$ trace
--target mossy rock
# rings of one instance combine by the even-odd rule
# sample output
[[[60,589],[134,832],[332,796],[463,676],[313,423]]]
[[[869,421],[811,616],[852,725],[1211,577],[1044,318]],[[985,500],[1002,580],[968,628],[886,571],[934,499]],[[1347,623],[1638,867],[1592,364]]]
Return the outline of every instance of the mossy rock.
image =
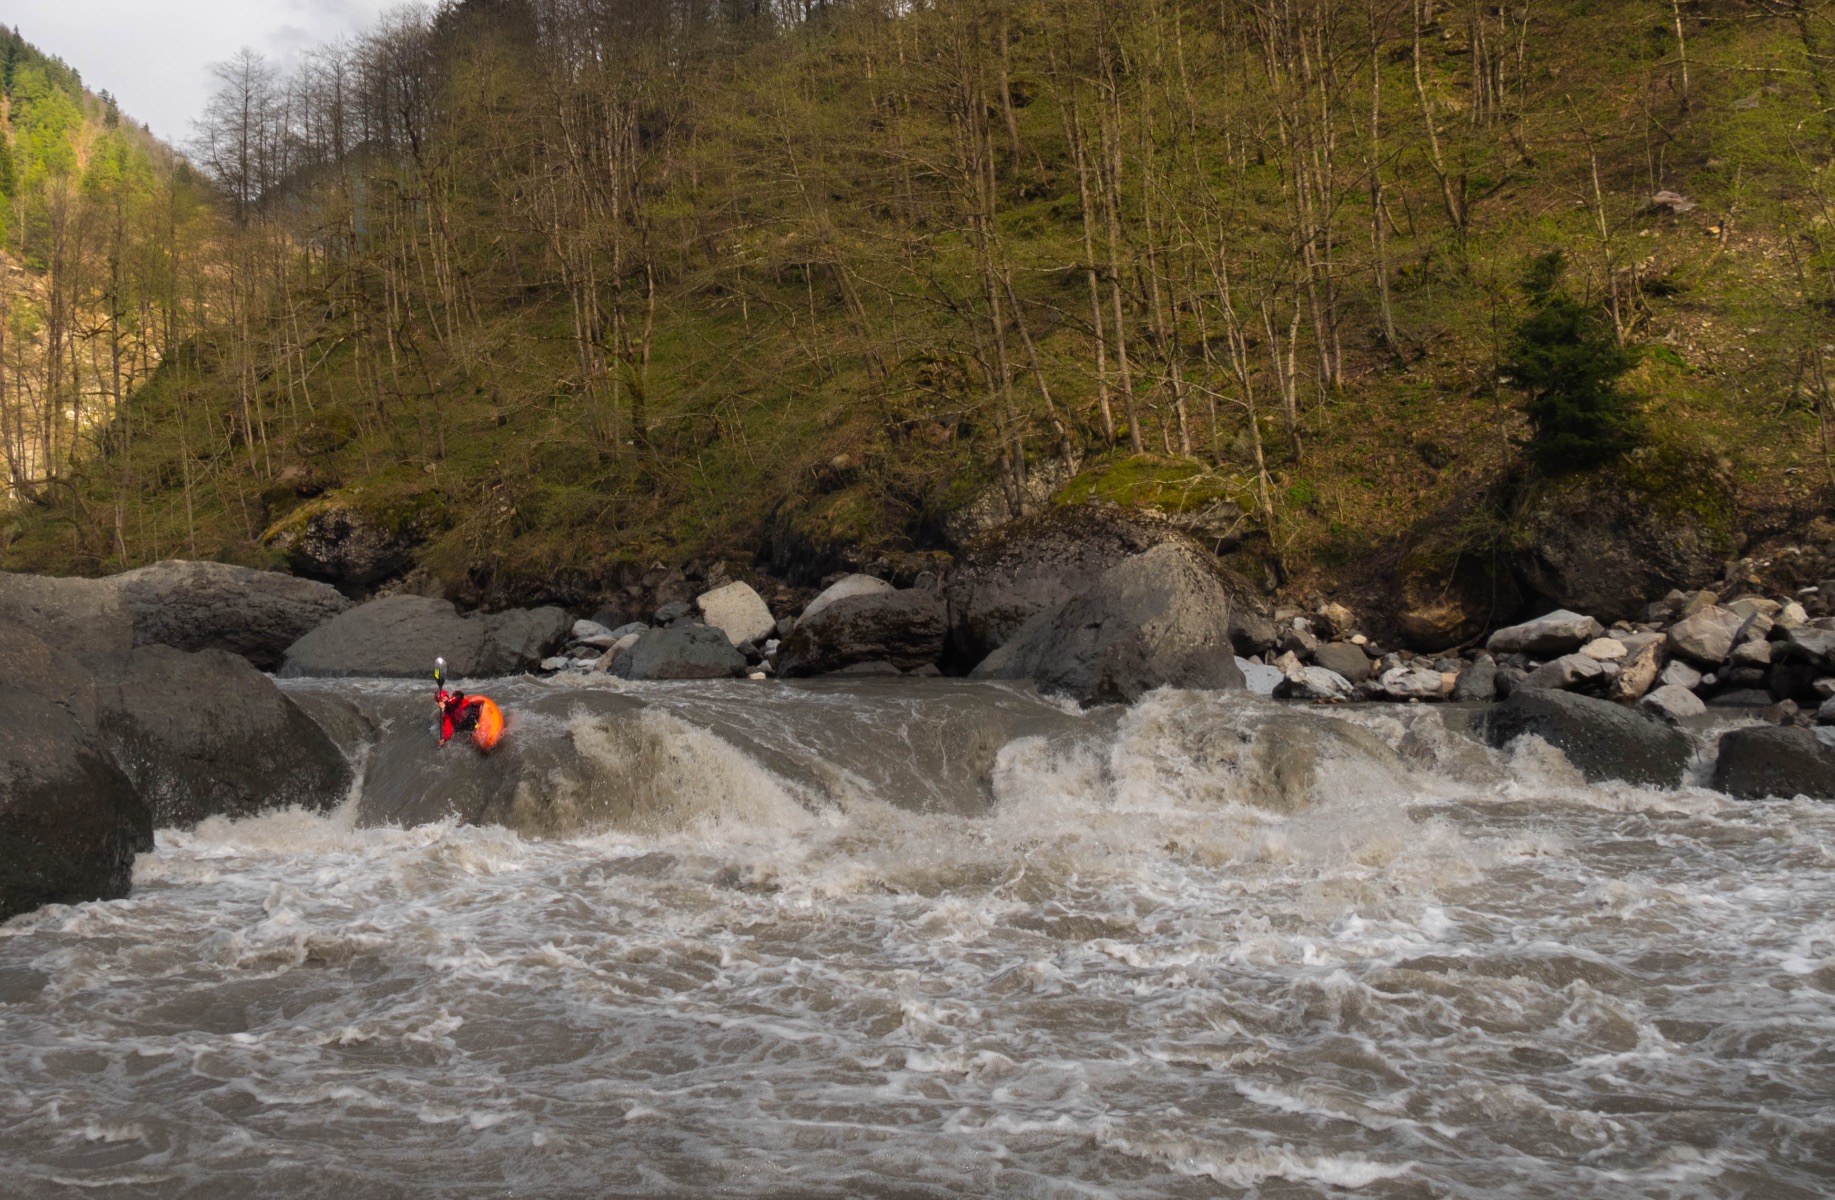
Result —
[[[400,575],[412,566],[416,548],[449,525],[449,506],[443,493],[400,472],[383,472],[364,487],[332,493],[301,506],[267,529],[261,544],[284,555],[293,572],[343,585],[369,587]]]
[[[1714,581],[1738,550],[1737,499],[1732,479],[1721,463],[1697,451],[1655,444],[1633,452],[1597,471],[1535,481],[1524,491],[1512,536],[1511,563],[1526,589],[1551,604],[1591,615],[1604,622],[1640,618],[1647,604],[1675,588],[1695,589]]]

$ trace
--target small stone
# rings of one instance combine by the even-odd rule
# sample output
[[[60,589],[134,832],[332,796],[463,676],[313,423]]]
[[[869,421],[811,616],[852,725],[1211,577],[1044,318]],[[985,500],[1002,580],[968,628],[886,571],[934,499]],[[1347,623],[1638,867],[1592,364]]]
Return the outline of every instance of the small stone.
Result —
[[[551,673],[565,669],[570,661],[567,657],[554,656],[542,660],[539,666],[540,670]]]
[[[1677,660],[1673,660],[1664,667],[1657,680],[1659,686],[1677,686],[1693,691],[1703,686],[1704,676],[1700,671],[1687,663]]]
[[[1607,695],[1609,699],[1622,702],[1633,702],[1642,698],[1655,684],[1659,675],[1661,660],[1661,642],[1645,645],[1624,664],[1618,675],[1608,687]]]
[[[1603,666],[1598,660],[1576,653],[1563,656],[1537,669],[1525,680],[1524,687],[1570,691],[1600,680],[1604,673]]]
[[[1596,639],[1582,647],[1578,653],[1599,662],[1616,662],[1626,659],[1629,655],[1629,650],[1625,643],[1614,638],[1607,637]]]
[[[1725,661],[1733,646],[1735,637],[1744,623],[1736,614],[1715,606],[1705,606],[1688,615],[1668,631],[1668,646],[1671,653],[1706,666],[1716,666]]]
[[[1808,623],[1809,617],[1803,605],[1793,601],[1783,606],[1782,610],[1774,617],[1774,629],[1783,629],[1787,631],[1802,627]]]
[[[1280,671],[1285,678],[1292,678],[1303,669],[1304,665],[1294,653],[1288,651],[1277,657],[1272,664],[1274,668]]]
[[[1824,700],[1817,710],[1816,715],[1816,724],[1821,725],[1835,725],[1835,695]]]
[[[1480,658],[1458,676],[1453,687],[1452,698],[1455,702],[1489,702],[1495,699],[1497,691],[1497,668],[1494,660],[1487,656]]]
[[[595,621],[582,619],[574,622],[570,634],[575,642],[590,643],[590,639],[612,637],[612,630]]]
[[[1543,656],[1570,653],[1603,634],[1603,627],[1592,617],[1565,610],[1559,610],[1540,618],[1496,631],[1487,642],[1487,648],[1495,654],[1524,653]]]
[[[693,610],[692,605],[687,601],[675,601],[659,607],[654,614],[653,623],[657,626],[667,626],[692,614]]]
[[[1742,642],[1734,647],[1730,660],[1736,668],[1747,667],[1763,667],[1771,664],[1773,656],[1773,644],[1765,640]]]
[[[1701,590],[1688,595],[1682,601],[1677,611],[1677,619],[1685,620],[1706,609],[1715,606],[1719,599],[1713,591]]]
[[[769,679],[768,675],[761,671],[752,671],[747,675],[747,679],[753,681],[765,681]]]
[[[1354,685],[1340,675],[1322,666],[1301,667],[1298,672],[1283,679],[1275,688],[1273,693],[1276,698],[1336,702],[1350,701],[1357,694]]]
[[[1449,686],[1440,672],[1419,667],[1399,666],[1385,671],[1381,677],[1383,693],[1393,700],[1403,701],[1440,699]]]
[[[1347,635],[1354,629],[1356,621],[1355,616],[1349,608],[1336,602],[1328,602],[1319,608],[1318,615],[1331,632],[1339,636]]]
[[[1359,647],[1363,647],[1369,645],[1369,639],[1361,633],[1353,635],[1350,639],[1351,644]]]
[[[1654,690],[1640,700],[1638,707],[1673,723],[1705,714],[1707,710],[1706,706],[1692,691],[1675,685],[1665,685]]]

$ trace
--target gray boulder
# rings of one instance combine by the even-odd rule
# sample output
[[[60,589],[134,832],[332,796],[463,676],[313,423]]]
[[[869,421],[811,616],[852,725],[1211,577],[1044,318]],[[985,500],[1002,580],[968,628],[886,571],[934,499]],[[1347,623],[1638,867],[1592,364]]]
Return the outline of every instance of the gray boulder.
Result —
[[[1641,709],[1674,724],[1705,714],[1708,708],[1695,693],[1685,688],[1673,684],[1658,687],[1644,695],[1638,703]]]
[[[1312,655],[1314,663],[1340,676],[1353,685],[1363,682],[1371,677],[1372,669],[1369,658],[1359,647],[1343,643],[1329,643],[1318,647]]]
[[[241,657],[218,649],[189,653],[164,646],[140,646],[98,683],[101,742],[149,808],[157,826],[190,826],[210,816],[242,817],[272,809],[296,806],[315,811],[329,811],[345,799],[351,780],[351,768],[333,741],[268,678]]]
[[[1390,699],[1399,701],[1420,700],[1424,701],[1441,699],[1445,693],[1445,680],[1441,672],[1424,667],[1410,666],[1397,666],[1383,672],[1379,681],[1384,695]]]
[[[1600,661],[1583,654],[1575,653],[1563,656],[1533,671],[1524,682],[1524,687],[1564,690],[1576,690],[1599,682],[1606,675]]]
[[[707,625],[684,625],[644,632],[627,648],[615,652],[610,667],[612,673],[626,679],[644,681],[699,680],[738,677],[746,671],[746,660],[721,630]]]
[[[870,591],[835,601],[800,621],[778,651],[777,670],[786,677],[826,674],[867,662],[888,662],[902,672],[938,662],[948,630],[948,609],[940,597],[930,590],[914,589],[902,591]]]
[[[1592,617],[1566,610],[1559,610],[1530,621],[1498,630],[1487,640],[1486,648],[1495,655],[1525,654],[1538,659],[1575,652],[1605,632],[1599,622]]]
[[[1822,666],[1835,665],[1835,631],[1805,625],[1789,628],[1784,639],[1785,652],[1791,660]]]
[[[1658,686],[1674,686],[1693,691],[1701,687],[1704,681],[1703,673],[1687,663],[1672,659],[1662,670],[1657,677]]]
[[[105,581],[79,578],[59,578],[0,572],[0,626],[10,625],[29,633],[85,662],[105,662],[128,652],[134,643],[133,621],[117,587]]]
[[[820,593],[806,605],[799,619],[811,619],[838,601],[855,597],[885,594],[896,590],[892,584],[880,578],[863,574],[851,574],[845,576]]]
[[[1710,668],[1715,667],[1726,661],[1734,645],[1736,636],[1745,622],[1737,614],[1717,606],[1709,606],[1678,622],[1668,631],[1668,648],[1671,654]]]
[[[345,612],[288,647],[283,676],[416,678],[430,674],[435,657],[445,657],[452,678],[476,678],[515,673],[534,668],[564,641],[572,625],[564,613],[556,607],[461,617],[449,601],[400,594],[372,601]]]
[[[136,853],[153,848],[153,821],[125,775],[110,760],[95,738],[96,697],[93,678],[82,665],[18,625],[0,624],[0,777],[0,922],[48,903],[75,903],[126,896]]]
[[[1460,673],[1455,683],[1452,698],[1455,702],[1474,703],[1488,703],[1494,700],[1497,694],[1497,668],[1495,660],[1487,656],[1481,656],[1468,668]]]
[[[1688,737],[1652,716],[1599,699],[1560,691],[1524,688],[1486,712],[1484,724],[1486,739],[1499,748],[1524,735],[1536,735],[1560,750],[1591,781],[1623,780],[1636,784],[1672,788],[1680,785],[1693,747]]]
[[[1238,657],[1236,661],[1239,670],[1244,674],[1246,688],[1254,694],[1266,697],[1273,697],[1282,683],[1286,680],[1286,675],[1280,669],[1251,660]]]
[[[1201,552],[1181,542],[1167,542],[1127,559],[1101,574],[1089,588],[1053,611],[1036,615],[1007,643],[974,670],[977,678],[1032,679],[1044,691],[1068,694],[1086,705],[1132,701],[1159,686],[1201,689],[1244,688],[1245,680],[1235,662],[1229,615],[1233,598]]]
[[[1086,505],[1053,507],[1013,523],[964,548],[949,581],[951,639],[958,653],[971,662],[983,658],[1011,638],[1023,624],[1042,612],[1051,611],[1086,591],[1109,569],[1162,543],[1175,542],[1216,561],[1167,522],[1144,515]],[[1265,605],[1253,587],[1218,564],[1216,574],[1231,596],[1231,638],[1236,654],[1258,655],[1275,645],[1276,632]]]
[[[280,667],[288,647],[309,632],[350,608],[352,603],[330,585],[290,575],[218,563],[172,560],[121,574],[106,580],[118,589],[133,625],[133,641],[136,646],[162,645],[188,651],[218,649],[238,654],[266,671]]]
[[[1835,800],[1835,751],[1809,730],[1788,726],[1760,726],[1729,731],[1720,738],[1713,780],[1714,788],[1738,799],[1754,800],[1772,796],[1785,798],[1801,795],[1820,800]]]

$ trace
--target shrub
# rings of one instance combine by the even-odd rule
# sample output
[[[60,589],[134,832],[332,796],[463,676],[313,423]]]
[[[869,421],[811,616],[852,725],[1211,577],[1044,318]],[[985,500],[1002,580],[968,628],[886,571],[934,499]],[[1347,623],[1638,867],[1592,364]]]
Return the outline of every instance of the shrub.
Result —
[[[1564,258],[1556,251],[1533,260],[1523,285],[1531,308],[1513,331],[1509,358],[1501,368],[1515,386],[1528,394],[1524,406],[1532,430],[1525,446],[1536,466],[1555,472],[1590,468],[1643,443],[1647,434],[1634,396],[1620,390],[1617,381],[1637,364],[1637,351],[1618,344],[1599,311],[1583,305],[1560,287]]]

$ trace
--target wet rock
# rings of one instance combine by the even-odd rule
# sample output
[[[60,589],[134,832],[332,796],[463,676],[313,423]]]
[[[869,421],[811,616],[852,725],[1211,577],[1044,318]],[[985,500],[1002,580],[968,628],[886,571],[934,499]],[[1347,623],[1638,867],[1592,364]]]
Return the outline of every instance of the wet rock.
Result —
[[[1025,622],[1042,612],[1051,611],[1090,588],[1106,572],[1128,558],[1168,542],[1186,546],[1205,561],[1230,599],[1231,640],[1236,653],[1251,657],[1273,647],[1277,635],[1264,603],[1253,587],[1163,520],[1089,505],[1052,508],[1012,524],[966,547],[949,581],[950,635],[955,652],[969,662],[980,660],[1010,639]]]
[[[1456,702],[1475,703],[1489,703],[1497,697],[1497,667],[1494,659],[1484,655],[1458,675],[1451,698]]]
[[[1768,691],[1763,691],[1752,688],[1737,687],[1730,690],[1721,691],[1708,697],[1705,701],[1709,707],[1721,708],[1765,709],[1774,703]]]
[[[1579,653],[1565,655],[1546,664],[1529,674],[1523,687],[1572,691],[1601,682],[1606,673],[1600,661]]]
[[[615,651],[610,666],[612,673],[626,679],[646,681],[719,679],[738,677],[746,673],[746,661],[722,631],[706,625],[687,625],[652,630],[639,636],[627,649]]]
[[[1761,726],[1730,731],[1721,737],[1713,777],[1714,787],[1740,800],[1800,796],[1822,800],[1835,800],[1835,751],[1809,730],[1795,727]]]
[[[1671,654],[1710,668],[1725,662],[1733,647],[1735,638],[1744,622],[1738,615],[1717,606],[1708,606],[1678,622],[1668,631],[1668,649]]]
[[[49,903],[78,903],[127,895],[135,854],[154,845],[151,813],[99,743],[93,724],[97,716],[94,679],[85,667],[17,624],[0,623],[0,776],[0,922]]]
[[[1273,697],[1278,686],[1285,680],[1286,676],[1280,669],[1251,660],[1237,657],[1237,668],[1243,673],[1247,689],[1254,694],[1266,697]]]
[[[1651,643],[1644,646],[1625,663],[1618,676],[1610,682],[1607,694],[1609,699],[1622,702],[1634,702],[1646,695],[1655,685],[1662,664],[1662,651],[1660,643]]]
[[[1604,620],[1634,619],[1643,613],[1647,601],[1674,588],[1701,588],[1719,577],[1723,564],[1733,556],[1736,503],[1734,484],[1712,462],[1686,458],[1670,450],[1654,447],[1632,452],[1615,466],[1541,481],[1523,498],[1512,561],[1518,576],[1529,589],[1563,608],[1593,614]]]
[[[299,638],[350,608],[352,603],[330,585],[289,575],[218,563],[173,560],[124,573],[105,581],[118,588],[133,625],[134,645],[162,645],[188,651],[219,649],[238,654],[264,670],[278,669],[288,648]]]
[[[1370,678],[1372,671],[1370,660],[1360,648],[1342,643],[1331,643],[1317,647],[1313,655],[1314,663],[1335,673],[1354,685]]]
[[[939,660],[948,630],[948,609],[934,592],[913,589],[904,591],[871,592],[837,600],[819,610],[814,617],[804,617],[779,649],[778,671],[787,677],[832,673],[857,663],[884,661],[903,672]]]
[[[818,594],[804,609],[799,619],[809,620],[840,600],[861,596],[885,594],[896,590],[892,584],[874,576],[850,573]]]
[[[1565,610],[1560,610],[1527,622],[1498,630],[1488,639],[1486,648],[1495,655],[1525,654],[1539,658],[1571,653],[1601,636],[1604,628],[1592,617]]]
[[[1084,704],[1132,702],[1157,686],[1203,689],[1245,687],[1231,642],[1231,594],[1203,553],[1181,542],[1167,542],[1126,560],[1102,574],[1086,591],[1050,612],[1038,614],[1004,646],[975,669],[977,678],[1033,679],[1043,690],[1071,695]]]
[[[769,608],[753,588],[742,582],[733,582],[702,594],[694,602],[707,625],[722,630],[735,647],[760,642],[775,633],[776,621]]]
[[[1484,725],[1487,741],[1501,747],[1524,735],[1538,736],[1561,751],[1592,782],[1622,780],[1636,784],[1672,788],[1680,784],[1693,747],[1688,737],[1652,716],[1596,698],[1546,689],[1524,688],[1487,711]]]
[[[1643,696],[1638,703],[1638,707],[1674,724],[1706,713],[1707,707],[1693,691],[1671,684],[1659,687]]]
[[[1343,676],[1323,666],[1306,666],[1285,677],[1273,688],[1274,698],[1331,702],[1347,702],[1355,698],[1356,690],[1353,684]]]
[[[189,653],[164,646],[139,646],[98,683],[100,741],[151,811],[156,825],[185,827],[211,816],[244,817],[287,806],[327,812],[345,799],[351,780],[351,769],[334,742],[269,679],[241,657],[218,649]]]
[[[430,674],[435,657],[445,657],[452,678],[476,678],[531,670],[563,644],[570,629],[569,620],[561,609],[510,610],[500,614],[460,616],[449,601],[404,595],[371,601],[348,611],[311,632],[290,647],[281,673],[286,676],[419,678]]]

